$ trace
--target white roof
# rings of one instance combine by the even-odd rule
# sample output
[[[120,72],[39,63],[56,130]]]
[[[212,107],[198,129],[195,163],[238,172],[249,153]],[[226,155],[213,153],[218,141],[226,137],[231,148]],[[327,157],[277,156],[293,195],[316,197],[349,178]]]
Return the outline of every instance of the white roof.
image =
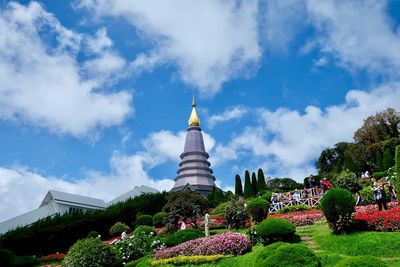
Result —
[[[43,200],[40,206],[41,207],[53,200],[58,204],[62,204],[72,206],[76,206],[90,209],[94,209],[105,208],[106,206],[105,202],[103,200],[95,198],[79,195],[62,192],[53,190],[50,190],[47,194],[46,196]]]
[[[114,199],[107,203],[107,206],[109,206],[126,200],[130,198],[133,198],[144,193],[158,193],[159,191],[151,187],[146,186],[142,185],[143,186],[135,186],[134,189],[133,189],[118,197]]]

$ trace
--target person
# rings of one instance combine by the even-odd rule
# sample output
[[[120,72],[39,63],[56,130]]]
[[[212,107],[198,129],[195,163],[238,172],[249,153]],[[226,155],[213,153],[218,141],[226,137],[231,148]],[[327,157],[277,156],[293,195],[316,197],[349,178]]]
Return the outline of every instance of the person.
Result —
[[[324,180],[321,180],[320,183],[320,187],[322,190],[323,195],[328,189],[328,188]]]
[[[299,191],[296,189],[292,196],[293,201],[294,199],[294,204],[297,205],[299,204],[299,201],[301,197]]]
[[[186,225],[184,221],[180,221],[180,230],[185,230],[186,229]]]
[[[325,184],[326,185],[328,190],[332,188],[333,186],[329,180],[325,177],[323,180]]]
[[[358,193],[357,191],[356,196],[357,197],[356,204],[358,206],[363,206],[364,204],[363,200],[359,191]]]
[[[397,197],[397,195],[395,191],[394,187],[390,181],[388,184],[389,195],[391,203],[392,201],[396,201]]]
[[[277,209],[275,210],[279,210],[280,208],[279,201],[280,203],[279,199],[278,194],[274,193],[271,197],[271,201],[274,206]]]
[[[373,183],[372,192],[373,190],[375,200],[378,206],[378,210],[381,211],[382,209],[382,205],[385,210],[389,209],[388,208],[386,202],[386,194],[384,189],[384,185],[383,183],[379,185],[377,182],[375,182]]]

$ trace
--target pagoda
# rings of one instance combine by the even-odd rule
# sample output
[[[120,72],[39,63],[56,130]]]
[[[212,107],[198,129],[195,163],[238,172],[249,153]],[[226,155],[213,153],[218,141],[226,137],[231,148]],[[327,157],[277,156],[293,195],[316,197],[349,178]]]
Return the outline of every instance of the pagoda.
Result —
[[[203,195],[206,195],[211,192],[215,183],[215,177],[212,175],[213,173],[208,160],[209,156],[205,149],[203,138],[200,127],[200,120],[197,115],[195,99],[193,97],[192,106],[192,111],[188,121],[189,127],[187,131],[185,142],[184,151],[180,156],[181,160],[175,181],[175,184],[171,191],[176,191],[191,190],[199,193]]]

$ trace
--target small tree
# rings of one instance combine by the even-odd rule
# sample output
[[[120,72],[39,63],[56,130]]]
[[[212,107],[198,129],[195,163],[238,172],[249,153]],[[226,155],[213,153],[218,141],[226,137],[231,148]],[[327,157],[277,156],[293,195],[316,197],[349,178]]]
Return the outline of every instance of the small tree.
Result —
[[[167,197],[167,203],[164,207],[165,212],[168,214],[166,219],[168,228],[173,231],[177,230],[179,220],[185,221],[190,220],[193,226],[193,227],[197,228],[197,219],[202,216],[203,216],[206,211],[208,206],[207,199],[195,192],[189,191],[183,191],[179,192],[171,192]]]
[[[254,196],[257,195],[257,180],[255,172],[253,172],[252,175],[251,179],[251,183],[254,195]]]
[[[242,196],[243,196],[243,191],[241,177],[237,174],[235,177],[235,195]]]
[[[251,216],[255,222],[260,222],[267,217],[269,211],[270,205],[270,203],[266,200],[262,198],[253,198],[248,204],[248,210]]]
[[[244,199],[239,197],[233,197],[231,201],[231,205],[226,208],[225,211],[225,222],[230,226],[232,226],[236,228],[234,229],[239,229],[240,227],[244,227],[246,223],[249,218],[249,215],[247,210],[245,204],[246,203]]]
[[[249,171],[247,169],[245,172],[245,179],[244,192],[244,196],[245,198],[249,198],[254,196],[254,192],[251,184]]]
[[[119,235],[123,232],[129,232],[131,231],[130,227],[125,224],[121,222],[116,222],[109,230],[109,232],[111,236],[115,236]]]
[[[355,193],[362,189],[362,187],[357,179],[355,174],[346,169],[347,170],[343,170],[337,177],[336,175],[336,181],[335,183],[336,187],[342,188],[347,190],[353,193]]]
[[[266,190],[266,186],[265,177],[262,169],[260,167],[258,170],[257,179],[258,177],[257,184],[257,192],[260,192]]]

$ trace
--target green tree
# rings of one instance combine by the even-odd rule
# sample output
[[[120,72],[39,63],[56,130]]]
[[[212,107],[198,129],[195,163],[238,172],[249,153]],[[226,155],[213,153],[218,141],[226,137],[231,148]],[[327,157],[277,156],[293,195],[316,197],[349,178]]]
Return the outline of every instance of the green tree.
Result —
[[[356,175],[352,172],[346,169],[347,170],[343,170],[340,174],[335,177],[335,186],[339,188],[345,189],[353,193],[355,193],[361,190],[363,188],[362,187],[357,179]]]
[[[254,192],[251,184],[249,171],[247,169],[245,172],[245,177],[244,192],[244,196],[245,198],[249,198],[254,196]]]
[[[257,195],[257,180],[255,172],[253,172],[251,178],[251,182],[254,195],[254,196]]]
[[[242,196],[243,196],[243,190],[241,178],[238,174],[236,174],[235,179],[235,195]]]
[[[384,151],[383,158],[383,163],[384,171],[388,170],[388,169],[394,165],[394,160],[392,154],[389,149],[387,149]]]
[[[212,192],[207,195],[208,202],[211,208],[212,207],[216,207],[219,203],[223,201],[224,197],[224,195],[223,191],[214,185],[212,191]]]
[[[260,191],[266,190],[266,186],[265,177],[262,169],[260,168],[258,169],[257,178],[258,178],[257,183],[257,192],[262,192]]]
[[[400,145],[398,145],[397,147],[396,145],[395,154],[395,160],[396,168],[395,168],[397,175],[399,181],[400,179]]]
[[[286,192],[294,190],[303,188],[303,184],[302,183],[298,183],[294,180],[290,178],[274,178],[269,181],[267,185],[267,189],[273,192]]]
[[[247,209],[245,205],[246,203],[244,199],[236,196],[232,198],[230,206],[226,207],[225,212],[224,218],[226,222],[229,226],[233,226],[235,229],[239,229],[240,227],[244,227],[246,223],[249,218],[250,217]]]
[[[377,151],[376,149],[376,165],[378,169],[376,170],[381,171],[385,171],[384,168],[383,163],[383,159],[382,154],[379,148]]]

